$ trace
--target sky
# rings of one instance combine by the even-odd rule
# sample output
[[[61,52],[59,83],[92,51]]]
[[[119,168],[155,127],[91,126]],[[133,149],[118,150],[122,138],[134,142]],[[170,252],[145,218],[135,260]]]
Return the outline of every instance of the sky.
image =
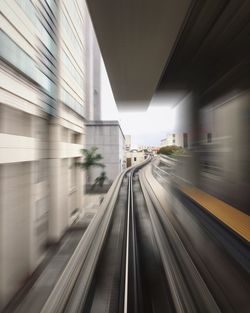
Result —
[[[117,109],[105,67],[102,60],[101,69],[101,114],[103,120],[118,120],[125,135],[131,135],[132,141],[132,147],[136,147],[139,145],[146,145],[159,146],[161,139],[165,138],[167,133],[171,132],[174,127],[175,120],[174,111],[170,107],[157,104],[158,103],[151,104],[146,112],[133,112],[119,113]]]

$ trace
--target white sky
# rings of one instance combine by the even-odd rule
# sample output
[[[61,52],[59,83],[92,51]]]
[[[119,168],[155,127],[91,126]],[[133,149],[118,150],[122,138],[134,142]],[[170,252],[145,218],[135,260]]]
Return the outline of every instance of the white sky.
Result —
[[[153,145],[157,146],[160,144],[160,140],[165,137],[168,132],[171,132],[174,126],[174,121],[175,119],[173,110],[167,106],[162,106],[155,104],[150,106],[146,112],[123,113],[119,113],[117,109],[108,78],[105,67],[102,61],[101,70],[101,112],[103,120],[118,120],[125,135],[131,135],[132,139],[132,146],[136,147],[138,145]]]

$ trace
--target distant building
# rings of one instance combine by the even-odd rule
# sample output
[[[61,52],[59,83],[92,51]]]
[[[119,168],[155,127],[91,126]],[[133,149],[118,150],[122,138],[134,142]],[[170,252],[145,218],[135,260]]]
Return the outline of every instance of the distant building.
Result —
[[[162,139],[160,143],[160,147],[176,145],[176,146],[180,146],[184,148],[188,148],[189,147],[188,134],[189,133],[170,133],[172,134],[167,134],[166,138]]]
[[[162,138],[164,139],[161,139],[160,143],[160,147],[168,146],[167,145],[167,138]]]
[[[156,155],[158,152],[160,148],[158,147],[152,147],[150,151],[153,155]]]
[[[159,148],[158,147],[147,145],[138,145],[136,150],[140,151],[144,150],[145,152],[149,151],[147,152],[152,152],[152,150],[157,149],[155,148]]]
[[[86,65],[88,74],[87,89],[87,101],[89,104],[87,107],[86,140],[86,148],[89,149],[94,146],[98,147],[98,151],[103,157],[103,163],[106,165],[104,169],[96,168],[91,169],[90,181],[86,177],[86,187],[88,191],[94,183],[96,178],[100,175],[101,171],[105,171],[108,179],[105,183],[106,190],[119,173],[126,167],[125,162],[125,138],[123,134],[118,121],[101,121],[101,105],[102,101],[101,86],[101,56],[97,41],[90,18],[88,15],[87,22],[87,27],[89,31],[87,33],[87,54],[88,56]]]
[[[105,182],[106,187],[109,187],[111,183],[117,176],[122,170],[126,168],[125,149],[125,138],[122,131],[118,121],[90,121],[86,123],[86,148],[89,149],[93,146],[97,147],[99,152],[103,157],[102,161],[105,165],[104,169],[96,167],[96,168],[91,169],[91,180],[86,182],[88,190],[92,184],[93,185],[96,177],[98,177],[103,170],[105,171],[109,181]]]
[[[86,83],[87,87],[86,94],[86,102],[89,104],[86,109],[86,116],[87,120],[101,120],[101,54],[90,17],[88,14],[86,17],[86,43],[87,41],[86,50],[87,55],[86,62],[86,68],[88,80],[87,78]]]
[[[126,151],[130,151],[131,147],[131,135],[125,135],[125,149]]]
[[[126,153],[126,159],[127,167],[133,166],[138,164],[142,162],[147,158],[148,154],[148,153],[143,150],[142,150],[133,149],[127,152]]]

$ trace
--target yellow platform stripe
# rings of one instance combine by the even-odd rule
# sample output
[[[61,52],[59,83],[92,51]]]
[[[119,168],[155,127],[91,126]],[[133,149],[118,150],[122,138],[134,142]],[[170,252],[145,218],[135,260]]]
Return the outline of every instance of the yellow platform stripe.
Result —
[[[180,190],[197,203],[212,214],[222,222],[243,238],[249,242],[250,242],[250,216],[244,213],[230,205],[216,198],[197,188],[188,186],[180,186]]]

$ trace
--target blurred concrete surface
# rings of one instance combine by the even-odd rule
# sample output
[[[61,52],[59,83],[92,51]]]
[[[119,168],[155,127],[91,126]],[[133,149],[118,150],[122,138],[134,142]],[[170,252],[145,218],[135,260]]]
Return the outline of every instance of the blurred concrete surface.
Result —
[[[90,222],[96,213],[100,204],[103,200],[104,194],[87,194],[85,197],[85,208],[83,217],[67,231],[61,240],[58,244],[50,247],[47,256],[40,266],[34,272],[8,305],[3,311],[3,313],[14,313],[12,312],[27,313],[32,305],[34,312],[39,312],[59,278],[74,251],[88,226]]]

